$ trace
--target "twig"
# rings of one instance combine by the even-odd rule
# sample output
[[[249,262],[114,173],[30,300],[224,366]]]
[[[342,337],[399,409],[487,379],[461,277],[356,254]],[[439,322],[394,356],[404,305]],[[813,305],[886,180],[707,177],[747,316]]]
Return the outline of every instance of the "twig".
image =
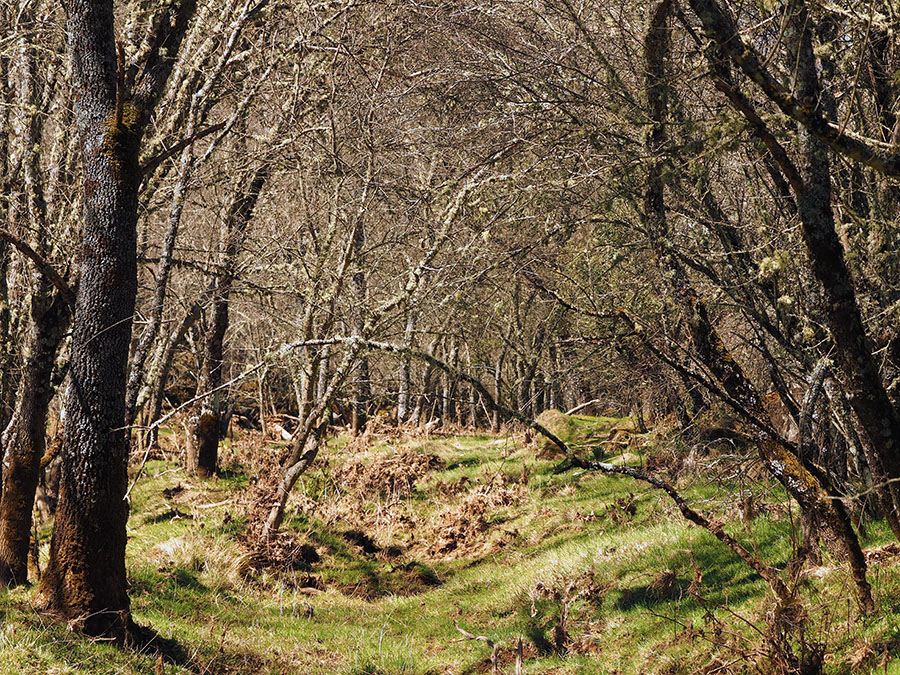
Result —
[[[456,620],[454,621],[454,625],[458,631],[464,636],[466,640],[476,640],[485,642],[488,646],[492,648],[491,658],[492,670],[492,674],[497,674],[497,654],[499,650],[499,645],[486,636],[481,636],[473,634],[461,628]]]
[[[196,508],[201,509],[207,509],[221,506],[232,503],[235,500],[229,499],[220,502],[205,504],[197,505]]]

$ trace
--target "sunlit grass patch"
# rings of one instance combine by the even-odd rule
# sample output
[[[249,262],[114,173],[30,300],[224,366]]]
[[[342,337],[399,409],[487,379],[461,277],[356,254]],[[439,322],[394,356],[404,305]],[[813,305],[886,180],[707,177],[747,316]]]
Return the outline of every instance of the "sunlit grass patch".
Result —
[[[540,458],[522,434],[378,438],[368,445],[335,437],[296,487],[283,528],[298,545],[315,547],[318,562],[261,566],[241,540],[246,527],[253,454],[270,447],[251,436],[231,446],[228,472],[218,480],[204,481],[186,475],[176,464],[150,460],[131,495],[128,564],[134,619],[181,646],[183,663],[164,662],[164,673],[488,673],[490,650],[484,642],[463,639],[455,625],[496,642],[501,672],[512,672],[516,640],[523,639],[525,673],[689,673],[708,664],[748,663],[763,649],[760,635],[773,604],[765,582],[710,534],[687,523],[665,495],[628,478],[578,470],[555,473],[558,461]],[[822,568],[795,581],[808,617],[804,635],[827,648],[826,672],[894,671],[890,659],[900,648],[900,568],[891,557],[870,566],[869,575],[881,613],[872,619],[859,619],[845,565],[826,556]],[[155,673],[158,657],[125,652],[81,637],[41,618],[29,608],[30,591],[18,589],[0,599],[0,672]],[[744,475],[736,482],[709,481],[700,471],[682,477],[678,487],[694,507],[722,520],[731,534],[760,557],[784,570],[791,560],[798,523],[780,488]],[[396,468],[399,461],[416,467],[414,480],[397,482],[389,471],[387,487],[378,483],[381,465]],[[577,422],[603,435],[629,426],[631,421],[576,417]],[[892,540],[884,523],[866,523],[865,546],[881,546]],[[372,473],[345,473],[345,466],[354,462]],[[434,545],[440,537],[457,537],[452,548]],[[753,494],[753,509],[741,507],[745,496]],[[45,548],[50,528],[41,528]],[[364,476],[361,485],[345,476]],[[742,672],[739,664],[722,672]]]

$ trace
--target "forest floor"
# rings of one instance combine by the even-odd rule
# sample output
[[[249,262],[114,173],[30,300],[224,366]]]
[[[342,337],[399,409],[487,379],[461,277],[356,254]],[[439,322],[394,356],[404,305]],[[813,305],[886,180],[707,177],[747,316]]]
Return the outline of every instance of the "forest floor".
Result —
[[[553,473],[560,461],[523,434],[419,434],[386,427],[359,438],[333,437],[294,491],[283,535],[265,547],[248,540],[247,521],[261,507],[255,476],[273,470],[280,444],[247,430],[223,445],[221,478],[205,482],[186,475],[176,461],[181,437],[173,427],[164,438],[163,452],[148,461],[132,494],[128,557],[134,620],[157,631],[167,655],[130,653],[67,631],[30,610],[31,589],[15,589],[0,598],[0,673],[348,673],[361,674],[491,673],[493,643],[497,673],[516,673],[516,646],[520,638],[523,673],[692,673],[767,672],[780,643],[789,642],[796,656],[823,652],[826,673],[897,672],[900,639],[900,551],[881,522],[867,523],[864,540],[879,614],[865,620],[857,615],[845,567],[826,557],[823,565],[793,574],[799,608],[788,618],[774,610],[765,582],[707,532],[687,524],[665,495],[630,479],[576,470]],[[671,433],[636,434],[630,420],[577,416],[555,427],[586,454],[617,462],[641,463],[673,480],[696,507],[726,524],[726,529],[761,557],[784,568],[792,558],[797,515],[738,443],[689,442]],[[38,531],[45,556],[50,528]]]

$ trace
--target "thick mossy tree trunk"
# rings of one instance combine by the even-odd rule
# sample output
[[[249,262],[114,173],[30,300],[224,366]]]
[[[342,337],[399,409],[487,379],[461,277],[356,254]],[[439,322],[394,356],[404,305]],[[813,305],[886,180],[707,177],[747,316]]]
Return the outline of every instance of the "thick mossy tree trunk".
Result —
[[[2,492],[0,496],[0,583],[8,586],[21,585],[27,582],[29,545],[35,494],[40,474],[40,463],[45,451],[45,438],[48,409],[54,394],[52,374],[59,345],[67,330],[70,316],[70,308],[59,292],[51,295],[45,282],[41,288],[35,290],[32,301],[32,325],[26,349],[27,355],[19,382],[15,411],[11,422],[3,435],[3,447],[4,464]]]
[[[195,4],[190,0],[170,5],[151,38],[151,46],[129,92],[117,57],[113,0],[65,0],[66,25],[82,161],[83,221],[79,286],[76,299],[62,448],[61,492],[47,566],[34,601],[37,607],[88,633],[124,642],[129,638],[131,623],[125,564],[127,505],[125,499],[129,442],[124,424],[126,372],[137,286],[136,229],[140,173],[138,156],[143,132],[174,63]]]
[[[77,101],[77,120],[81,138],[84,181],[84,220],[81,271],[71,349],[70,380],[66,396],[61,495],[51,542],[50,558],[36,600],[39,607],[57,614],[88,633],[125,639],[130,624],[125,565],[127,506],[125,496],[128,440],[124,425],[125,378],[136,292],[136,236],[139,136],[132,110],[126,118],[119,119],[116,92],[116,52],[113,35],[112,2],[78,2],[68,4],[68,29]]]

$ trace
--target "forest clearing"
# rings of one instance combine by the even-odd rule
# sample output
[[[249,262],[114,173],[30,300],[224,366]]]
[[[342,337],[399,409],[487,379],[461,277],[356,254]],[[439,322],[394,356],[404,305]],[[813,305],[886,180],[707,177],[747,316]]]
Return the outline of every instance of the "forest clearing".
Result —
[[[607,673],[808,675],[896,671],[900,648],[900,227],[900,10],[882,0],[0,0],[0,672],[302,673]]]
[[[133,494],[127,557],[134,618],[158,632],[165,659],[154,649],[142,657],[44,623],[29,607],[25,591],[5,595],[0,671],[24,673],[301,673],[408,674],[516,672],[516,647],[521,638],[521,673],[708,673],[771,668],[771,646],[759,636],[779,627],[772,623],[773,602],[764,582],[709,534],[682,521],[667,496],[630,479],[580,471],[554,472],[560,460],[542,458],[540,445],[520,434],[439,433],[429,437],[415,430],[386,429],[356,438],[343,435],[330,439],[316,468],[309,471],[291,503],[293,514],[271,547],[254,547],[245,536],[255,496],[251,478],[280,444],[255,432],[239,432],[222,447],[222,478],[211,483],[187,476],[175,459],[184,441],[175,428],[165,436]],[[629,419],[580,417],[565,438],[613,461],[658,466],[664,475],[678,474],[687,494],[765,558],[789,566],[799,531],[786,494],[765,479],[753,457],[725,440],[688,445],[668,432],[640,434]],[[897,672],[898,629],[894,598],[900,579],[900,550],[885,527],[873,523],[864,538],[874,593],[885,614],[878,621],[860,622],[848,595],[848,576],[835,561],[793,572],[790,580],[807,599],[801,624],[783,636],[825,656],[826,672]],[[457,628],[491,640],[498,647],[492,671],[492,645],[465,638]],[[719,464],[734,468],[733,478],[721,480]],[[49,542],[46,527],[39,536],[44,557]]]

